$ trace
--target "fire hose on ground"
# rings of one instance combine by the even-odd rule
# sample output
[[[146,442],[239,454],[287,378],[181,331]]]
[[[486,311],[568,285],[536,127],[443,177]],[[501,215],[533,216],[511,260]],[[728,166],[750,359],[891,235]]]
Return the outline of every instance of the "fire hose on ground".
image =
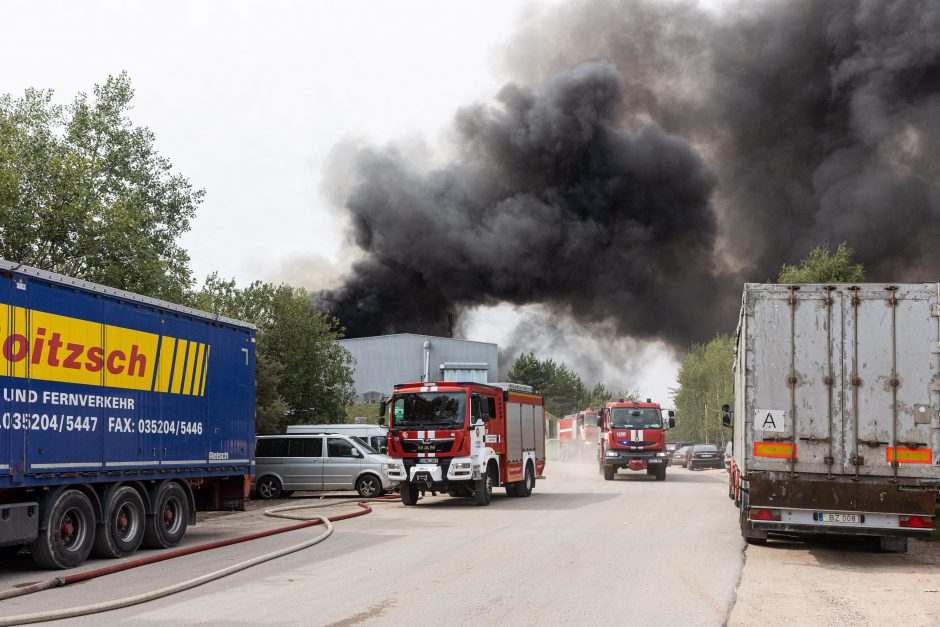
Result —
[[[334,522],[364,515],[373,511],[367,502],[389,502],[396,499],[379,497],[370,499],[358,498],[312,504],[287,505],[269,509],[264,512],[265,516],[303,521],[296,524],[213,542],[178,549],[98,569],[51,579],[27,586],[0,591],[0,600],[4,600],[85,581],[166,560],[322,524],[326,527],[324,532],[306,541],[235,564],[222,569],[159,589],[119,599],[76,607],[4,617],[0,617],[0,626],[32,623],[70,618],[128,607],[172,595],[224,577],[262,563],[300,551],[320,543],[332,534]],[[341,505],[356,503],[362,510],[328,517],[319,515],[307,516],[287,512]]]

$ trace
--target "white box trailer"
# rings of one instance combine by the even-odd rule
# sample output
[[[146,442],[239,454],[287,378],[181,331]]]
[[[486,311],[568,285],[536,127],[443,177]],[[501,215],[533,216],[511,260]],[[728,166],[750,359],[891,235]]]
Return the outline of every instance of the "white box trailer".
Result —
[[[883,550],[906,550],[907,537],[929,536],[933,529],[937,491],[940,486],[940,312],[938,283],[913,284],[803,285],[745,284],[738,328],[734,370],[735,382],[733,456],[728,495],[739,505],[742,534],[748,542],[764,542],[768,532],[869,535],[880,537]],[[730,411],[725,414],[726,426],[731,422]]]

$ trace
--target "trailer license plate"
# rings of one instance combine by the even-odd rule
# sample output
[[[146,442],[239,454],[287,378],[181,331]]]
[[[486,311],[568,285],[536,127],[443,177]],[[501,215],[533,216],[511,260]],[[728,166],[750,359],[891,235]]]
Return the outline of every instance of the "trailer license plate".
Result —
[[[861,522],[859,514],[824,512],[817,513],[816,517],[819,522],[830,523],[838,523],[857,524]]]

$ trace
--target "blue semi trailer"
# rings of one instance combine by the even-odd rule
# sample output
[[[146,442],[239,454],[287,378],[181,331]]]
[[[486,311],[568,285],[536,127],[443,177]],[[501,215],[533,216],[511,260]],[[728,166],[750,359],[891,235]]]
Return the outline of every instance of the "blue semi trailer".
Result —
[[[255,328],[249,324],[0,260],[0,551],[17,551],[27,543],[36,564],[49,568],[72,568],[90,556],[123,557],[143,546],[158,548],[178,545],[197,510],[244,509],[254,465],[255,399]]]

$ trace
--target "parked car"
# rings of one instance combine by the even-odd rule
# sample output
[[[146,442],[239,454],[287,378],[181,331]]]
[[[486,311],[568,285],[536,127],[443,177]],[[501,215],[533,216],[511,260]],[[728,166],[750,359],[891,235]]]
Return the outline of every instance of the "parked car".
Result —
[[[687,452],[691,447],[690,445],[682,446],[676,450],[672,457],[672,463],[676,465],[682,466],[686,466],[687,456]]]
[[[730,440],[726,445],[724,453],[724,466],[726,471],[730,473],[731,466],[732,452],[732,443]]]
[[[251,490],[262,500],[288,496],[295,490],[321,491],[355,490],[363,497],[376,497],[397,487],[400,481],[388,479],[388,471],[399,466],[399,461],[378,452],[360,437],[332,434],[287,434],[256,437],[256,468]]]
[[[724,464],[721,452],[716,444],[698,444],[691,447],[687,453],[686,462],[686,467],[691,470],[706,468],[715,468],[722,469]]]
[[[295,425],[289,425],[286,430],[286,434],[335,434],[360,437],[379,453],[387,453],[387,428],[381,425],[369,424],[360,424],[339,423],[335,424]]]

